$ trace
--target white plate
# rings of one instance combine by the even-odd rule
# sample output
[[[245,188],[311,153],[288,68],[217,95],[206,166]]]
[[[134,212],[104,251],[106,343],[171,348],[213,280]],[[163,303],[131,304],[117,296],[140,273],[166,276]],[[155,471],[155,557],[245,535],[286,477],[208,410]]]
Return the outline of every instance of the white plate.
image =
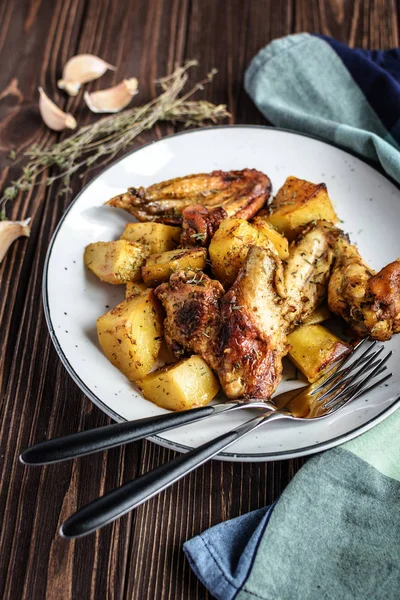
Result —
[[[96,318],[123,299],[123,286],[104,285],[83,267],[83,250],[89,242],[113,240],[119,237],[126,222],[132,220],[127,213],[102,205],[106,200],[132,186],[145,186],[174,177],[217,169],[228,170],[248,167],[258,169],[269,175],[275,192],[290,174],[315,182],[325,182],[339,216],[344,222],[342,226],[359,246],[362,255],[374,268],[379,269],[400,255],[400,193],[390,181],[364,162],[341,150],[317,140],[290,132],[271,128],[248,126],[227,126],[192,131],[168,137],[138,149],[108,168],[83,189],[62,218],[49,247],[44,274],[44,306],[50,334],[61,359],[71,376],[89,398],[115,420],[136,419],[166,412],[143,398],[119,371],[110,364],[98,346],[96,332]],[[399,334],[385,345],[394,351],[389,366],[394,375],[386,386],[376,390],[324,421],[312,423],[276,422],[255,431],[233,445],[219,458],[236,461],[262,461],[306,455],[332,447],[352,438],[372,427],[392,413],[398,407],[400,371],[397,367],[400,339]],[[249,411],[241,411],[228,416],[224,415],[152,437],[153,441],[180,451],[195,447],[250,418]],[[298,384],[283,382],[280,391]]]

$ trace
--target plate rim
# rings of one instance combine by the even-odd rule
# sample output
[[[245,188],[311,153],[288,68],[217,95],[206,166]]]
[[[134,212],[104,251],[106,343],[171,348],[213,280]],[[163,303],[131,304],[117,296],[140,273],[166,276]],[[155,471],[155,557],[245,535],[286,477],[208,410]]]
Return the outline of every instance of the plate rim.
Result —
[[[149,142],[134,149],[105,167],[79,191],[63,213],[52,235],[47,250],[43,269],[42,290],[43,309],[50,338],[56,350],[57,354],[68,374],[86,396],[90,400],[107,415],[117,422],[125,422],[125,418],[105,404],[83,381],[70,363],[61,346],[52,323],[49,304],[48,283],[49,264],[53,247],[59,232],[69,212],[84,192],[95,180],[99,178],[109,169],[133,154],[145,148],[171,138],[212,130],[231,129],[259,129],[271,131],[279,131],[302,137],[310,138],[326,145],[340,150],[356,158],[367,165],[399,188],[399,184],[388,175],[383,173],[374,163],[338,145],[334,144],[310,134],[298,132],[290,129],[265,125],[227,124],[208,127],[203,127],[174,133]],[[332,439],[327,442],[323,442],[297,450],[288,450],[266,453],[246,453],[224,452],[220,453],[212,459],[231,462],[267,462],[275,460],[291,459],[324,451],[357,437],[377,425],[388,417],[400,407],[400,394],[393,401],[383,412],[361,425],[344,434]],[[154,435],[147,438],[161,446],[183,453],[192,450],[191,446],[168,440],[158,435]]]

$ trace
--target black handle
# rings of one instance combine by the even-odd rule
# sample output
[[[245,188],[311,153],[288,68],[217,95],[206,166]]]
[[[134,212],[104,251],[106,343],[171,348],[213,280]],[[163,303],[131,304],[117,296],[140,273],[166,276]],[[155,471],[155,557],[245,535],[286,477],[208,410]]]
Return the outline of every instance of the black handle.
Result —
[[[151,471],[133,480],[95,500],[71,516],[61,527],[60,534],[65,538],[78,538],[89,534],[110,523],[141,504],[178,480],[217,454],[236,440],[242,435],[240,430],[233,430],[216,438],[209,442],[180,456],[166,464],[162,465]]]
[[[25,450],[20,456],[20,461],[27,465],[44,465],[78,457],[115,447],[147,437],[157,433],[199,420],[215,413],[215,406],[211,405],[185,411],[114,424],[57,438],[51,439],[37,444]]]

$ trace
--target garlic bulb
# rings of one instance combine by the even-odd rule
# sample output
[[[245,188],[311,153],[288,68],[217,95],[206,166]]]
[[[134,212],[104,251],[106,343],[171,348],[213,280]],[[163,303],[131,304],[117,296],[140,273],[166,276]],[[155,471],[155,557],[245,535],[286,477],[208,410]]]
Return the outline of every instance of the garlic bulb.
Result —
[[[86,104],[92,112],[99,113],[114,113],[118,112],[124,108],[130,103],[133,96],[138,93],[138,82],[136,78],[130,78],[113,87],[91,93],[85,92],[84,97]]]
[[[43,120],[49,128],[55,131],[60,131],[66,128],[74,129],[77,125],[75,118],[71,114],[63,112],[52,100],[51,101],[40,86],[39,89],[40,96],[39,103],[39,109]]]
[[[1,263],[7,251],[13,242],[18,238],[22,236],[30,237],[30,230],[29,223],[31,219],[29,218],[23,221],[7,221],[9,220],[0,221],[0,263]]]
[[[68,60],[63,70],[62,79],[57,82],[58,88],[65,90],[70,96],[76,96],[82,84],[97,79],[103,75],[108,69],[115,70],[115,67],[107,63],[100,58],[89,54],[80,54],[82,55],[77,55]]]

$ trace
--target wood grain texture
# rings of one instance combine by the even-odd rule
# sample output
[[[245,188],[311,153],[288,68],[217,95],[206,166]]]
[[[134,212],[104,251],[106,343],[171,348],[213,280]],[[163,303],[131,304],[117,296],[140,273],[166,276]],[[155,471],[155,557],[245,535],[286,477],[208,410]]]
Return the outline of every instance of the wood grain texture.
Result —
[[[78,389],[63,368],[50,341],[42,312],[41,285],[45,255],[52,233],[70,199],[59,196],[59,186],[44,187],[46,175],[42,183],[11,206],[7,216],[18,218],[33,217],[32,238],[16,242],[0,267],[0,471],[0,598],[12,600],[140,599],[196,600],[210,597],[190,570],[182,552],[182,542],[212,525],[273,502],[304,461],[300,460],[247,464],[215,462],[207,464],[120,521],[87,538],[71,543],[61,539],[56,532],[69,513],[111,488],[172,458],[175,453],[146,442],[68,463],[41,469],[25,469],[17,463],[18,453],[30,444],[48,437],[103,425],[109,421]],[[93,52],[119,68],[87,87],[95,90],[129,76],[139,77],[141,102],[155,96],[156,90],[153,80],[171,70],[175,62],[197,57],[202,74],[216,66],[220,74],[204,93],[212,102],[228,104],[234,123],[266,123],[242,89],[243,72],[252,56],[270,40],[292,32],[313,31],[329,34],[353,46],[389,48],[398,45],[398,7],[395,0],[253,0],[129,0],[29,0],[0,2],[0,137],[1,185],[17,176],[19,165],[8,158],[11,148],[20,154],[33,143],[45,146],[59,137],[41,124],[37,109],[37,85],[42,85],[62,107],[73,112],[81,125],[94,118],[84,108],[81,95],[71,99],[58,92],[55,85],[66,59],[79,52]],[[174,131],[165,125],[142,137],[144,142]],[[75,193],[89,178],[73,178]]]

